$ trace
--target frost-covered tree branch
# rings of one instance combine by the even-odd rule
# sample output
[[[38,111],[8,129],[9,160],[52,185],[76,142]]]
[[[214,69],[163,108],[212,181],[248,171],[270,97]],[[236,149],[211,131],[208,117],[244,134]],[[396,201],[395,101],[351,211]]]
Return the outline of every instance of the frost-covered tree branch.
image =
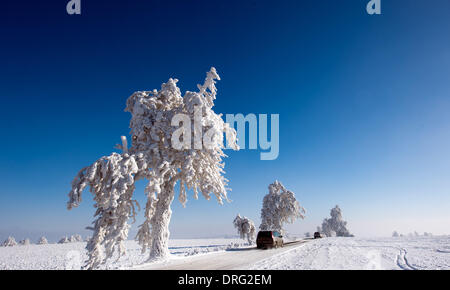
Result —
[[[286,223],[293,223],[298,218],[304,219],[306,211],[296,199],[294,193],[288,190],[279,182],[277,181],[269,185],[269,194],[266,195],[263,200],[263,206],[261,212],[261,221],[260,230],[275,230],[280,232],[284,232],[283,225]]]
[[[212,109],[217,91],[214,81],[220,79],[214,67],[210,69],[203,85],[198,85],[199,92],[186,92],[183,97],[177,85],[178,80],[172,78],[161,86],[160,91],[138,91],[128,98],[125,110],[131,113],[130,129],[131,145],[128,149],[126,138],[122,138],[122,145],[117,146],[122,152],[103,157],[80,171],[72,183],[72,189],[69,195],[68,210],[80,204],[83,190],[88,186],[94,197],[96,211],[93,226],[94,233],[87,246],[89,256],[87,268],[96,268],[117,250],[120,257],[125,253],[124,241],[128,235],[129,226],[127,222],[130,217],[134,218],[139,205],[133,198],[136,180],[144,179],[148,181],[145,191],[147,198],[145,209],[145,222],[139,227],[137,238],[143,250],[150,249],[150,258],[156,259],[165,258],[168,254],[169,223],[171,215],[170,206],[175,196],[175,185],[179,183],[178,199],[185,207],[187,200],[187,190],[193,190],[195,200],[200,192],[208,201],[213,194],[221,205],[227,198],[227,180],[224,176],[224,155],[223,134],[227,137],[228,147],[238,151],[235,129],[229,127]],[[184,121],[194,124],[194,138],[190,138],[192,128],[177,128],[172,123],[175,116],[183,116]],[[199,139],[195,136],[204,133],[208,138]],[[179,148],[173,145],[173,141],[184,144]],[[182,135],[183,141],[173,137]],[[197,126],[199,117],[201,126]]]

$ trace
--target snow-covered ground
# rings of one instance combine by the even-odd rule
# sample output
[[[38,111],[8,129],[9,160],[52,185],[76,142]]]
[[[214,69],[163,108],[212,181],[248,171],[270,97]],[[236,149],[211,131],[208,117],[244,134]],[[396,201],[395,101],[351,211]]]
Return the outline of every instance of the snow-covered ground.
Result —
[[[401,270],[426,269],[450,269],[450,236],[444,236],[440,237],[423,237],[381,238],[368,239],[356,238],[328,238],[311,241],[295,248],[291,250],[258,262],[249,267],[251,269],[327,269],[397,269]]]
[[[208,239],[170,240],[170,251],[173,257],[169,262],[150,264],[146,263],[148,253],[142,254],[139,245],[134,241],[127,241],[126,245],[128,250],[127,255],[117,261],[111,260],[104,268],[111,269],[168,269],[172,268],[181,269],[203,268],[212,269],[216,266],[221,269],[450,269],[450,236],[440,237],[413,237],[391,238],[328,238],[308,241],[304,243],[291,244],[282,249],[265,250],[249,249],[241,239]],[[67,244],[31,245],[26,246],[0,247],[0,269],[79,269],[86,257],[85,243],[71,243]],[[211,263],[217,261],[220,255],[220,264]]]
[[[87,257],[87,253],[85,249],[86,242],[76,242],[78,243],[58,244],[36,245],[5,247],[0,247],[0,270],[5,269],[80,269]],[[190,239],[186,240],[180,239],[169,240],[170,251],[174,259],[177,258],[205,253],[223,251],[230,248],[241,247],[245,247],[245,241],[238,239]],[[148,258],[148,252],[141,254],[141,248],[137,243],[137,241],[126,241],[127,255],[123,256],[117,262],[114,258],[101,268],[110,269],[125,269],[137,265],[145,263]]]

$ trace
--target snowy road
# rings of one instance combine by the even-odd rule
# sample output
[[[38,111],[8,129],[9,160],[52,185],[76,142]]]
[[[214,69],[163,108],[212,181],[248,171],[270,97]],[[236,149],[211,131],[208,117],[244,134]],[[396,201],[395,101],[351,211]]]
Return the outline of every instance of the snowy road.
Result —
[[[203,254],[190,257],[177,258],[164,262],[140,265],[132,268],[138,270],[220,270],[230,270],[245,269],[249,267],[253,264],[268,258],[273,258],[276,256],[300,247],[308,241],[305,240],[286,243],[283,248],[265,250],[254,248],[243,248],[214,253]]]

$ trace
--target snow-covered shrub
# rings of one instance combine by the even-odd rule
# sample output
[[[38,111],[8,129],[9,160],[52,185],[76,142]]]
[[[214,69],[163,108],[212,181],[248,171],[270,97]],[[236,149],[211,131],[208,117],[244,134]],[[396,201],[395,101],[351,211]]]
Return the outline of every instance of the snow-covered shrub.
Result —
[[[307,232],[304,234],[305,238],[310,238],[311,237],[311,233],[309,232]]]
[[[329,237],[331,237],[334,235],[338,237],[350,237],[352,236],[346,226],[347,226],[347,222],[343,220],[342,216],[342,212],[338,205],[335,205],[337,206],[330,211],[331,218],[325,219],[324,220],[321,227],[321,233]]]
[[[30,245],[30,241],[27,237],[26,239],[20,241],[19,244],[22,245]]]
[[[248,242],[251,246],[255,241],[255,239],[256,229],[253,221],[244,216],[245,217],[241,217],[239,213],[234,220],[233,223],[239,234],[241,239],[247,239]]]
[[[38,240],[37,244],[41,245],[46,244],[48,244],[48,240],[43,236]]]
[[[400,237],[399,233],[396,231],[395,230],[392,234],[392,237]]]
[[[230,250],[240,248],[242,245],[243,247],[243,245],[236,242],[231,242],[226,248],[226,250]]]
[[[78,234],[74,235],[72,235],[69,239],[69,240],[71,243],[78,242],[83,242],[83,241],[82,237]]]
[[[4,240],[3,246],[6,247],[16,246],[17,244],[17,243],[14,238],[14,237],[9,236],[5,241]]]
[[[276,181],[269,185],[269,193],[263,198],[263,206],[261,212],[261,221],[260,230],[274,230],[284,233],[283,226],[286,223],[293,223],[298,218],[304,219],[306,211],[305,210],[296,199],[294,193],[286,189],[279,181]]]
[[[58,242],[58,244],[63,244],[70,243],[70,240],[65,236],[66,237],[62,237]]]
[[[424,232],[424,236],[430,237],[434,235],[432,233]]]
[[[103,157],[89,166],[82,169],[72,182],[72,189],[69,195],[68,210],[80,204],[82,191],[88,186],[94,197],[96,211],[94,225],[94,235],[87,245],[88,255],[87,268],[95,268],[112,256],[117,249],[120,257],[126,252],[123,242],[127,239],[129,227],[127,222],[130,217],[135,218],[135,207],[139,207],[133,196],[136,181],[143,179],[149,180],[146,188],[147,200],[145,210],[145,222],[138,228],[137,239],[143,250],[150,249],[150,259],[165,258],[168,254],[169,224],[172,212],[170,207],[175,195],[175,186],[178,182],[180,190],[178,200],[185,206],[187,199],[187,190],[193,189],[196,200],[199,192],[208,200],[214,195],[221,205],[227,198],[227,179],[223,177],[224,171],[223,135],[226,134],[228,147],[237,150],[236,131],[223,121],[220,115],[215,113],[213,109],[216,93],[215,80],[220,79],[214,67],[210,69],[203,85],[198,85],[198,92],[186,92],[183,98],[177,85],[178,79],[172,79],[161,85],[161,90],[135,92],[127,101],[126,111],[131,112],[131,147],[128,148],[126,137],[122,136],[122,145],[117,145],[122,152]],[[191,139],[191,125],[194,121],[194,138]],[[205,134],[202,141],[201,136],[204,129]],[[176,128],[182,123],[182,127]]]

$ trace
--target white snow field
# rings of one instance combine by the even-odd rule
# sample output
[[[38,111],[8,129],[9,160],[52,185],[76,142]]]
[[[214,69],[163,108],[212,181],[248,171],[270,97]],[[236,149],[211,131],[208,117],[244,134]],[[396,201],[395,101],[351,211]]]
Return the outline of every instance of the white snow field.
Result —
[[[286,244],[284,248],[267,250],[260,250],[247,246],[243,240],[237,239],[210,239],[170,240],[169,244],[171,255],[169,260],[161,262],[147,263],[148,253],[142,254],[140,246],[134,241],[126,241],[127,255],[122,257],[117,262],[115,258],[100,268],[107,269],[239,269],[393,269],[399,270],[422,269],[450,269],[450,236],[436,236],[434,237],[366,238],[327,238],[315,240],[301,241],[297,243]],[[79,269],[87,257],[84,243],[79,243],[16,246],[10,247],[0,247],[0,269]]]

